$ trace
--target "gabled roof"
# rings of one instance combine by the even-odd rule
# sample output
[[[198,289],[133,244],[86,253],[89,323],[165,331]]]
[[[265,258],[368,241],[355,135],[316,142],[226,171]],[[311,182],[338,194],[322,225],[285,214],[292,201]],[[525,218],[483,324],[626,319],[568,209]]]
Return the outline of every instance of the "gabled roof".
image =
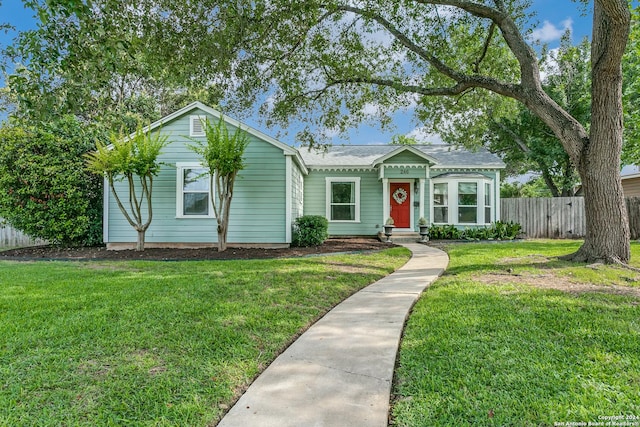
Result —
[[[387,160],[403,152],[408,152],[412,153],[422,159],[432,164],[436,164],[438,161],[431,156],[418,149],[413,146],[404,145],[402,146],[396,146],[396,149],[378,158],[373,164],[375,166],[381,163],[383,163]]]
[[[337,145],[328,147],[324,150],[309,149],[304,147],[300,148],[300,153],[307,167],[373,167],[403,151],[409,151],[423,158],[431,164],[433,169],[462,168],[490,168],[501,169],[506,166],[502,160],[484,148],[480,148],[475,151],[471,151],[446,145],[416,145],[400,147],[393,145]]]
[[[152,131],[160,127],[165,124],[193,111],[198,109],[216,118],[223,117],[224,122],[234,127],[240,128],[247,133],[272,145],[283,150],[285,155],[292,155],[306,175],[308,172],[298,150],[269,136],[258,130],[236,120],[198,101],[196,101],[172,113],[149,125],[144,128],[144,132]]]

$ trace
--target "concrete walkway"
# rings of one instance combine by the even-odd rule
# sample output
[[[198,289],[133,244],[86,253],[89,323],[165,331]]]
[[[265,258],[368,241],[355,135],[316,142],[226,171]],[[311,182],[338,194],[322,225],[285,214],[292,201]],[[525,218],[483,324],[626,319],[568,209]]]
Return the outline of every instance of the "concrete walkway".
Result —
[[[405,321],[411,308],[425,288],[443,272],[448,263],[448,256],[440,250],[419,244],[403,244],[414,253],[409,262],[392,274],[376,282],[342,302],[309,329],[270,365],[254,382],[218,425],[222,427],[302,427],[387,426],[390,394],[397,350]]]

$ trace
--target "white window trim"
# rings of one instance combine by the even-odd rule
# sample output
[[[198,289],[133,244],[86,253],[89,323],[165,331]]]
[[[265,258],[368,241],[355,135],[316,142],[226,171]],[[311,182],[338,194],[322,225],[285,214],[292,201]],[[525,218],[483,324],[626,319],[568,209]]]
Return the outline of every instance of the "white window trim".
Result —
[[[325,201],[326,205],[326,217],[330,223],[360,223],[360,177],[326,177],[326,197]],[[331,194],[332,184],[338,182],[355,182],[355,220],[331,220]]]
[[[485,210],[488,206],[490,209],[490,217],[487,222],[486,214],[484,218],[484,223],[487,224],[494,222],[493,220],[495,209],[494,193],[492,190],[492,182],[488,182],[484,181],[485,189],[485,197],[487,196],[486,192],[486,188],[487,184],[489,186],[489,190],[488,194],[489,198],[489,205],[484,204],[485,202],[483,199],[483,203]],[[484,215],[484,211],[483,209],[483,213]]]
[[[191,137],[199,137],[206,136],[206,134],[204,130],[205,126],[206,116],[192,115],[190,116],[189,117],[189,122],[190,126],[189,135]],[[195,132],[194,129],[194,124],[196,120],[200,122],[202,127],[202,131],[200,132]]]
[[[489,177],[484,178],[432,178],[430,186],[430,213],[431,223],[438,225],[451,224],[457,226],[486,226],[484,215],[485,206],[484,201],[485,183],[490,183],[490,198],[492,215],[495,217],[496,208],[495,187],[495,180]],[[477,186],[476,223],[462,223],[458,222],[458,183],[462,182],[467,183],[476,183]],[[434,213],[434,205],[433,201],[434,185],[440,183],[448,183],[448,222],[444,223],[433,223]]]
[[[456,200],[456,204],[458,224],[465,225],[475,225],[484,224],[484,220],[480,221],[480,219],[484,217],[484,205],[482,205],[482,217],[481,217],[479,208],[481,207],[479,203],[481,194],[483,194],[480,189],[483,185],[485,181],[473,180],[466,181],[466,180],[461,179],[457,181],[456,189],[457,195]],[[476,201],[475,205],[461,205],[459,200],[460,192],[460,184],[475,184],[475,190]],[[459,220],[461,207],[464,208],[475,208],[476,216],[476,222],[460,222]]]
[[[184,185],[184,169],[195,168],[204,168],[201,162],[181,162],[176,164],[177,175],[176,176],[176,218],[186,219],[215,218],[211,196],[211,191],[209,194],[209,215],[184,215],[183,210],[184,195],[183,191]]]
[[[430,207],[430,215],[431,223],[441,225],[450,224],[451,215],[450,196],[450,186],[449,181],[445,179],[439,180],[432,180],[430,187],[430,199],[429,203]],[[448,221],[444,223],[435,223],[433,220],[435,216],[435,210],[436,206],[434,202],[435,186],[437,184],[447,184],[447,205],[437,205],[437,207],[447,207],[447,216]]]

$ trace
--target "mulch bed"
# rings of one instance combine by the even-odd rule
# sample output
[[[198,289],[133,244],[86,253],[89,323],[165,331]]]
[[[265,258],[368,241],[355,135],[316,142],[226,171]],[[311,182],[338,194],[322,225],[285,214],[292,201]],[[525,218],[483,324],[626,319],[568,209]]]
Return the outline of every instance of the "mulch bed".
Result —
[[[108,251],[105,247],[88,247],[66,248],[51,246],[41,246],[13,249],[0,252],[0,260],[14,260],[18,261],[35,260],[76,260],[80,261],[93,260],[214,260],[283,258],[309,256],[343,252],[359,252],[385,249],[394,246],[371,238],[351,238],[347,239],[329,239],[322,246],[301,248],[297,247],[278,249],[238,248],[229,248],[225,251],[219,253],[215,248],[197,249],[171,249],[149,248],[142,252],[138,252],[131,250]]]

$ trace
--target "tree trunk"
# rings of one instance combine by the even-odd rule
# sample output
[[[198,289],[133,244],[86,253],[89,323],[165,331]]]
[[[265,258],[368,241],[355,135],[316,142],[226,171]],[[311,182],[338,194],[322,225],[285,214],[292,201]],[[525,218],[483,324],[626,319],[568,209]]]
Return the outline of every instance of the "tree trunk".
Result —
[[[144,251],[145,239],[145,231],[142,231],[138,230],[137,233],[137,238],[136,251]]]
[[[627,263],[630,258],[630,237],[626,207],[620,177],[620,157],[622,145],[623,118],[622,101],[622,73],[621,60],[628,38],[630,17],[626,0],[603,1],[596,0],[594,6],[592,56],[592,115],[589,141],[582,146],[577,168],[581,178],[585,197],[586,232],[584,244],[576,253],[568,257],[573,260],[591,262],[598,261]]]
[[[227,248],[227,228],[228,218],[222,218],[218,225],[217,229],[218,233],[218,252],[224,252]]]

